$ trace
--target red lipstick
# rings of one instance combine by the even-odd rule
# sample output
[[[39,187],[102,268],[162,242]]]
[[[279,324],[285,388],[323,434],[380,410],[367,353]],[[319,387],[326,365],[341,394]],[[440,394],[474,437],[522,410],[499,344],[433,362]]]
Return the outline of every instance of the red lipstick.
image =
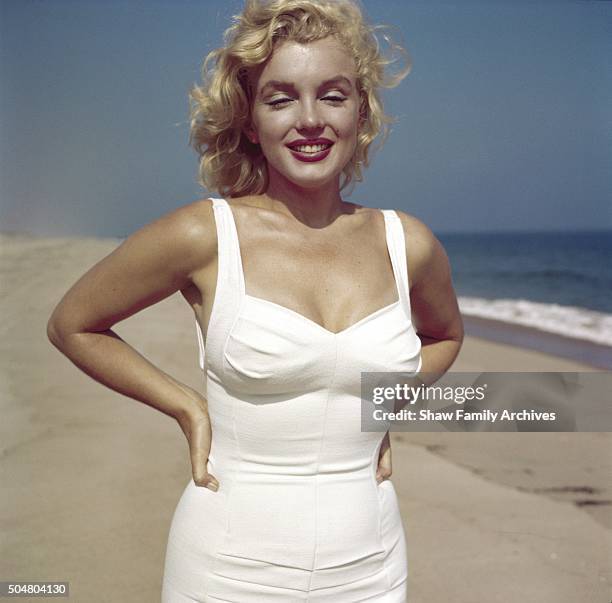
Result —
[[[287,144],[293,156],[300,161],[307,162],[314,162],[323,160],[329,153],[333,144],[331,140],[324,138],[319,138],[315,139],[299,139]],[[325,146],[321,151],[309,152],[297,149],[305,146]]]

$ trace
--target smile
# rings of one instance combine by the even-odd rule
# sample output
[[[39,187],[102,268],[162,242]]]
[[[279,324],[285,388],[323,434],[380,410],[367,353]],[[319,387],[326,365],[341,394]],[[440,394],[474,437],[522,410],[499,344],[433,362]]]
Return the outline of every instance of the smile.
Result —
[[[330,144],[319,144],[315,145],[307,145],[290,147],[302,153],[311,153],[320,152],[325,149],[330,147]]]
[[[313,161],[319,161],[325,158],[329,154],[332,144],[316,144],[314,145],[304,145],[291,147],[287,147],[291,150],[293,156],[300,161],[312,162]]]

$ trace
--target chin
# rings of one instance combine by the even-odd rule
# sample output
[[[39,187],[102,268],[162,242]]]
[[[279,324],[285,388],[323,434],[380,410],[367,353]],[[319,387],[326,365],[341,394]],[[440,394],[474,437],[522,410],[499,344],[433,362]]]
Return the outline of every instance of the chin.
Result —
[[[338,182],[343,170],[344,165],[341,166],[337,161],[333,161],[334,165],[325,165],[317,163],[310,164],[306,163],[299,165],[287,164],[285,157],[277,157],[275,162],[267,160],[270,177],[283,179],[288,185],[298,187],[306,190],[310,190],[329,186],[330,183]],[[350,161],[350,155],[345,161]]]
[[[280,175],[290,184],[305,189],[315,189],[327,186],[331,183],[338,181],[341,171],[337,173],[336,172],[312,176],[292,174],[286,172]]]
[[[323,180],[314,182],[311,180],[305,181],[301,181],[291,180],[290,183],[295,187],[308,191],[316,191],[320,189],[324,189],[330,185],[330,180]],[[331,182],[336,182],[333,178]]]

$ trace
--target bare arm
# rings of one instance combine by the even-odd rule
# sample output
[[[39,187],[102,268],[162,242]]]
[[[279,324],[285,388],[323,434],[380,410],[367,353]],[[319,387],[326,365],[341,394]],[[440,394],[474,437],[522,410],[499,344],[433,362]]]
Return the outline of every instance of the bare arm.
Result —
[[[404,226],[411,285],[410,294],[414,325],[422,343],[422,373],[430,373],[423,376],[423,380],[428,385],[448,370],[456,358],[462,345],[464,335],[463,324],[452,282],[450,264],[446,253],[442,245],[429,228],[417,219],[402,212],[398,212]]]
[[[149,405],[177,420],[191,443],[195,422],[206,417],[203,427],[207,428],[207,402],[201,394],[176,380],[150,362],[111,329],[114,324],[190,285],[193,272],[207,265],[216,255],[216,234],[210,201],[198,201],[177,209],[134,232],[120,246],[85,273],[66,293],[55,308],[47,324],[47,333],[50,341],[80,369],[97,381],[117,392]],[[202,471],[201,459],[196,459],[198,471]]]
[[[409,385],[430,384],[434,382],[450,368],[457,356],[462,345],[464,333],[462,321],[452,283],[450,265],[444,248],[429,228],[419,220],[401,211],[397,211],[404,229],[410,286],[410,297],[413,322],[422,344],[422,365],[420,375],[404,381]],[[383,438],[379,455],[376,478],[378,483],[392,475],[392,457],[389,431]],[[407,404],[406,400],[395,401],[394,410],[399,411]]]

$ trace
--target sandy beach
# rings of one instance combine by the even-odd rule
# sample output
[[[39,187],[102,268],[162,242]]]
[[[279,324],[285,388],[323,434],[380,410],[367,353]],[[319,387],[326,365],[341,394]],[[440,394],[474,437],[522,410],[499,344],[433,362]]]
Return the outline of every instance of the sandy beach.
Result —
[[[69,581],[71,600],[86,603],[108,602],[151,603],[159,600],[167,535],[174,509],[191,474],[187,444],[177,424],[163,414],[103,387],[80,371],[47,341],[46,324],[53,307],[81,274],[121,243],[119,239],[73,238],[40,238],[17,234],[0,235],[2,377],[0,384],[1,423],[2,531],[0,580]],[[612,595],[612,441],[610,433],[392,433],[393,481],[400,500],[409,551],[409,603],[553,603],[608,602]],[[160,368],[191,387],[202,389],[193,314],[179,293],[113,327],[119,335]],[[452,371],[590,371],[602,369],[573,360],[468,335]]]

